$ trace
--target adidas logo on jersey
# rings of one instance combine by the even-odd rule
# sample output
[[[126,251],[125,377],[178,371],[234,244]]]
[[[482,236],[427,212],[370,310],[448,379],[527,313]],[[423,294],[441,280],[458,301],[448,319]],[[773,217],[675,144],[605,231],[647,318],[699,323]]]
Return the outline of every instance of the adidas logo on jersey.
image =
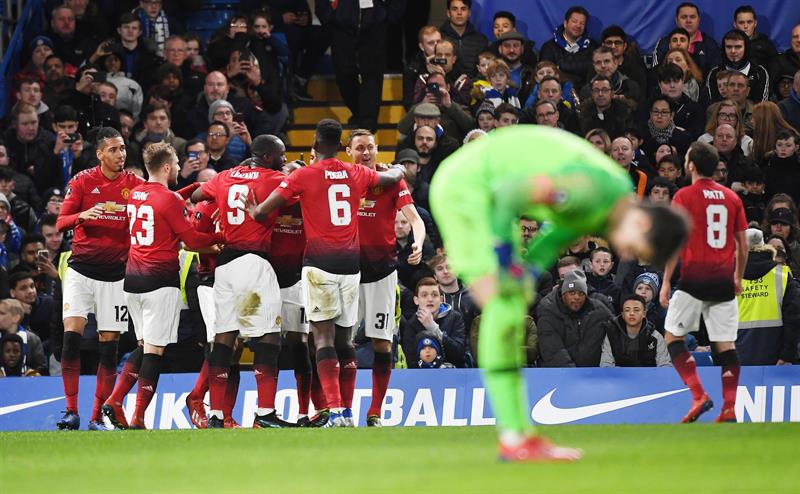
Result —
[[[321,312],[320,308],[317,306],[316,305],[312,311],[312,313],[317,313]]]
[[[91,194],[99,194],[101,193],[98,187],[95,187],[91,192]]]
[[[729,377],[733,377],[733,372],[729,370],[722,374],[722,377],[729,378]]]

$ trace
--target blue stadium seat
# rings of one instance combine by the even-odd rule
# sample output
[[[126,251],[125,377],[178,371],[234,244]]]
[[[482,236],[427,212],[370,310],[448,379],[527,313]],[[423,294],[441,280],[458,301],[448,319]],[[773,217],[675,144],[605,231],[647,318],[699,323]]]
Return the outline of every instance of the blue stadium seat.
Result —
[[[228,21],[235,11],[234,10],[212,9],[204,9],[190,16],[186,23],[187,31],[192,31],[197,32],[205,46],[213,34],[220,28],[226,25]]]
[[[696,365],[699,367],[714,366],[714,364],[711,352],[691,352],[696,361]]]

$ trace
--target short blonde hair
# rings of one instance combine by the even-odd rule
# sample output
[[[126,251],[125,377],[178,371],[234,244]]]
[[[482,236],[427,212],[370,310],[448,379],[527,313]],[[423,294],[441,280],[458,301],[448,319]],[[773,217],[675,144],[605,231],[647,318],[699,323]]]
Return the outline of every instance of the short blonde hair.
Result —
[[[0,300],[0,304],[6,307],[10,312],[16,316],[18,316],[20,321],[24,318],[24,309],[20,301],[12,298],[8,298],[6,299]]]
[[[497,59],[488,65],[486,75],[489,78],[498,73],[505,73],[510,79],[511,72],[509,67],[503,60]]]

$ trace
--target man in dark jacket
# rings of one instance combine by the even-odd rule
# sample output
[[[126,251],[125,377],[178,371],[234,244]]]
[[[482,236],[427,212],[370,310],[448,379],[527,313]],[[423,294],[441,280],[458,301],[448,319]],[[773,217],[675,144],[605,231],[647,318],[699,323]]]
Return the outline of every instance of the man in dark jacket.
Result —
[[[29,175],[33,180],[38,190],[44,190],[50,187],[62,186],[60,168],[53,150],[55,138],[52,133],[40,127],[37,113],[34,107],[25,103],[17,103],[11,113],[13,127],[6,131],[6,146],[11,163],[17,171]]]
[[[747,35],[750,41],[750,59],[755,65],[760,65],[770,70],[777,55],[777,50],[771,40],[764,34],[756,30],[758,23],[756,13],[751,5],[742,5],[734,11],[733,27],[742,31]]]
[[[670,100],[675,111],[673,118],[675,125],[687,131],[692,141],[703,134],[706,121],[704,112],[701,106],[690,98],[683,92],[684,84],[684,78],[682,69],[674,63],[663,63],[656,68],[656,76],[660,93]],[[643,105],[640,110],[650,110],[650,108]]]
[[[477,306],[474,302],[468,288],[461,284],[457,277],[451,270],[445,254],[437,254],[428,262],[428,266],[433,270],[435,278],[439,284],[444,298],[444,302],[452,307],[462,315],[466,328],[471,328],[473,320],[480,312]]]
[[[81,66],[85,60],[89,57],[94,49],[94,43],[91,39],[83,37],[80,33],[76,32],[76,17],[74,11],[69,7],[65,5],[61,5],[54,8],[51,13],[50,30],[45,34],[53,41],[54,47],[54,53],[63,59],[65,62],[77,67]]]
[[[584,8],[577,5],[568,9],[564,17],[563,25],[556,28],[552,39],[544,43],[540,51],[540,60],[553,62],[559,67],[561,75],[573,82],[574,87],[579,88],[585,85],[587,74],[591,66],[591,54],[598,45],[595,41],[589,38],[586,33],[586,26],[590,13]]]
[[[677,27],[685,29],[689,36],[689,46],[687,50],[703,73],[707,73],[709,69],[719,64],[720,49],[713,37],[707,33],[700,31],[700,14],[698,6],[690,2],[683,2],[676,9],[675,22]],[[653,53],[654,57],[653,64],[658,65],[664,58],[669,48],[670,36],[668,35],[659,39]]]
[[[517,32],[516,25],[516,17],[512,12],[506,11],[498,11],[494,13],[493,22],[493,33],[496,40],[489,45],[489,50],[498,57],[501,55],[498,50],[501,36],[507,32]],[[538,60],[538,56],[535,49],[535,42],[529,39],[524,39],[523,47],[521,59],[522,64],[531,67],[536,67]]]
[[[638,84],[643,95],[647,87],[647,73],[638,50],[630,45],[627,34],[620,26],[613,25],[604,29],[601,34],[601,44],[611,49],[618,66],[617,70]],[[589,78],[595,75],[590,71]]]
[[[722,41],[723,47],[720,64],[709,71],[706,82],[707,101],[714,102],[722,100],[717,83],[716,75],[719,71],[726,70],[739,72],[746,75],[749,81],[750,90],[748,98],[755,103],[768,100],[771,87],[768,72],[763,66],[753,63],[750,56],[750,40],[742,30],[734,29],[725,34]]]
[[[537,322],[542,365],[546,367],[595,367],[599,365],[603,340],[605,333],[603,323],[613,316],[605,305],[587,296],[588,290],[585,274],[580,270],[575,270],[566,274],[560,290],[551,292],[547,297],[554,297],[552,303],[542,303],[539,308],[540,316]]]
[[[790,47],[776,58],[772,74],[773,79],[785,74],[794,75],[800,68],[800,22],[794,26],[791,32],[791,38]]]
[[[488,47],[488,38],[477,30],[469,20],[471,11],[472,0],[447,0],[447,13],[448,21],[442,24],[440,31],[442,36],[453,40],[461,73],[465,73],[473,80],[477,74],[478,54]]]
[[[747,236],[750,248],[742,282],[742,293],[737,296],[739,309],[739,328],[736,343],[736,347],[742,365],[769,365],[798,363],[798,339],[800,335],[800,285],[788,272],[788,268],[777,263],[773,259],[774,249],[764,245],[762,231],[755,229],[748,229]]]
[[[611,80],[607,77],[600,75],[594,77],[591,83],[591,100],[584,102],[579,117],[581,128],[581,134],[584,135],[594,128],[602,128],[611,136],[618,136],[623,134],[625,130],[633,126],[634,117],[632,108],[622,100],[613,98],[613,89]]]
[[[796,129],[800,128],[800,68],[793,74],[793,86],[788,97],[781,101],[778,105],[784,118]]]
[[[452,363],[457,367],[465,367],[467,359],[467,338],[463,319],[457,311],[452,310],[451,306],[444,304],[439,286],[434,278],[425,277],[418,282],[415,291],[414,302],[417,306],[416,314],[408,320],[402,319],[400,327],[402,347],[410,368],[417,368],[417,336],[424,331],[432,332],[441,342],[445,360]]]
[[[623,299],[621,314],[615,318],[607,320],[603,325],[605,332],[605,338],[603,342],[600,367],[672,367],[671,361],[663,337],[646,317],[645,300],[637,295],[629,295]]]
[[[381,99],[384,72],[386,63],[386,34],[389,24],[401,17],[405,4],[404,0],[393,0],[375,1],[370,8],[362,8],[360,0],[340,0],[336,2],[322,1],[316,3],[315,11],[322,24],[330,30],[333,61],[336,81],[346,105],[352,113],[349,123],[375,131]]]

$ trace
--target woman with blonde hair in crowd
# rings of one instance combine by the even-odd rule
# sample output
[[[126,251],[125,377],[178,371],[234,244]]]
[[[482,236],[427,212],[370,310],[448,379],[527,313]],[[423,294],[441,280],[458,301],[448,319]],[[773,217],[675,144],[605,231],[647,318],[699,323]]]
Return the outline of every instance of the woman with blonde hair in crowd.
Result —
[[[668,51],[664,59],[664,63],[673,63],[679,66],[683,70],[684,76],[684,87],[683,92],[691,99],[696,102],[700,99],[700,88],[703,81],[703,73],[694,61],[689,53],[685,50],[681,48],[673,48]]]
[[[591,130],[585,135],[585,139],[587,140],[603,153],[610,156],[611,152],[611,140],[609,134],[603,128],[596,128]]]
[[[753,151],[751,157],[757,165],[761,165],[764,158],[767,153],[774,150],[778,133],[783,130],[798,132],[783,117],[778,106],[774,102],[768,101],[763,101],[753,106],[753,125],[754,129],[753,138]]]
[[[745,134],[745,130],[742,120],[742,116],[737,104],[731,100],[725,99],[716,104],[716,111],[712,111],[705,128],[705,133],[698,138],[697,141],[707,143],[711,143],[719,125],[726,124],[731,125],[736,131],[737,139],[744,155],[749,158],[753,151],[753,139]]]

